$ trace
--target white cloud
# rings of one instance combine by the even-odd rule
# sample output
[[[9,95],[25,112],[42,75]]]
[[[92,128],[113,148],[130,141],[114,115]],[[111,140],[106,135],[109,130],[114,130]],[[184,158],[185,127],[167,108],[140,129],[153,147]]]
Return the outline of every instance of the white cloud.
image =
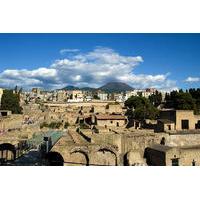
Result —
[[[1,73],[0,74],[0,82],[2,86],[7,87],[12,87],[16,85],[23,87],[40,86],[49,86],[55,83],[56,84],[58,80],[57,73],[58,72],[54,69],[48,68],[40,68],[33,70],[29,70],[25,69],[19,70],[12,69],[6,70]]]
[[[155,88],[171,90],[169,88],[176,88],[176,82],[168,78],[169,73],[153,75],[147,74],[135,74],[134,71],[137,66],[143,62],[143,58],[140,56],[128,56],[122,55],[112,49],[108,48],[100,47],[96,47],[93,51],[85,53],[84,54],[79,52],[68,58],[57,60],[53,62],[51,66],[44,68],[40,68],[33,70],[29,70],[25,69],[21,70],[6,70],[0,73],[0,81],[6,84],[5,79],[9,84],[7,85],[21,85],[34,86],[39,85],[40,87],[53,88],[58,88],[70,84],[77,86],[83,86],[98,87],[110,81],[119,81],[124,82],[136,88],[157,87]]]
[[[78,49],[61,49],[60,52],[61,55],[63,55],[67,53],[75,53],[81,51]]]
[[[111,49],[99,47],[94,50],[94,51],[83,54],[79,54],[70,59],[64,59],[55,61],[50,68],[57,69],[59,76],[62,81],[66,80],[66,75],[71,75],[67,77],[69,82],[73,84],[77,84],[81,85],[83,81],[84,82],[88,82],[88,84],[98,84],[100,85],[106,82],[113,80],[117,81],[122,74],[126,75],[131,74],[133,69],[140,63],[144,61],[141,56],[132,57],[130,56],[122,56],[118,54],[118,53]],[[77,75],[81,75],[81,80],[80,78],[78,83],[75,78]]]
[[[18,75],[18,79],[19,78],[27,77],[26,78],[36,77],[40,78],[38,77],[48,78],[55,77],[57,75],[57,71],[55,69],[43,68],[37,68],[39,69],[32,70],[28,70],[24,69],[20,70],[5,70],[1,75],[5,77],[14,78],[16,78]]]
[[[185,81],[186,82],[190,82],[188,83],[195,82],[200,82],[200,77],[188,77]]]

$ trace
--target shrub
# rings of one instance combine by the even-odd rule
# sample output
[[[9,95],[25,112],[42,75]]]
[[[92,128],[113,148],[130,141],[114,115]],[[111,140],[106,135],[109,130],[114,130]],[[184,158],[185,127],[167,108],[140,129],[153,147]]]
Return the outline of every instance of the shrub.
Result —
[[[45,127],[53,129],[57,129],[61,127],[62,126],[62,122],[52,122],[49,124],[45,122],[43,122],[40,126],[41,129]]]

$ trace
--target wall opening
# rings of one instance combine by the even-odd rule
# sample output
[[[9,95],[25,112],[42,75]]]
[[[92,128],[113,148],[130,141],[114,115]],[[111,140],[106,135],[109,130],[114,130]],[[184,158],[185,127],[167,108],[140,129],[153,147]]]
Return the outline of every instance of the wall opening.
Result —
[[[179,166],[179,158],[175,158],[171,159],[172,161],[172,166]]]
[[[193,158],[192,165],[192,166],[196,166],[196,162]]]
[[[181,120],[181,125],[182,129],[189,129],[189,120]]]
[[[124,155],[123,160],[123,162],[124,166],[128,166],[129,165],[128,158],[127,156],[128,152]]]
[[[139,128],[139,122],[135,122],[135,129]]]
[[[166,140],[165,142],[165,137],[162,137],[160,144],[162,145],[166,145],[165,144]]]
[[[195,129],[200,129],[200,121],[199,119],[195,125]]]
[[[57,152],[49,152],[46,156],[47,161],[47,165],[52,166],[63,166],[64,164],[64,160],[61,154]]]

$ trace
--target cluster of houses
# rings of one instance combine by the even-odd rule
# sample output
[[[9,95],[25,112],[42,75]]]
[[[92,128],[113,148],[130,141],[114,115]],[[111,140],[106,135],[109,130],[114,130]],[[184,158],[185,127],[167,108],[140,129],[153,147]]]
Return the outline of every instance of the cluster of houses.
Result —
[[[99,90],[95,91],[77,90],[59,90],[47,91],[43,90],[40,88],[32,88],[32,90],[30,91],[25,91],[20,94],[21,96],[21,104],[25,103],[52,102],[65,103],[70,102],[74,103],[75,102],[80,102],[101,101],[114,101],[124,103],[129,97],[134,96],[142,96],[148,98],[148,97],[156,92],[156,89],[152,88],[148,88],[143,90],[135,89],[131,91],[122,92],[118,93],[110,93]],[[0,105],[4,89],[0,87]],[[165,93],[165,92],[160,91],[164,101]]]
[[[151,95],[155,93],[156,89],[150,88],[142,90],[135,89],[135,90],[117,93],[108,93],[100,90],[96,91],[75,90],[60,90],[48,91],[44,91],[39,88],[33,88],[31,92],[23,92],[22,97],[23,101],[30,102],[35,102],[39,101],[46,102],[83,102],[98,101],[96,100],[102,101],[106,101],[113,100],[117,102],[125,102],[129,97],[134,96],[142,96],[147,98]],[[164,100],[165,94],[165,92],[161,92]],[[1,95],[1,90],[0,93]]]

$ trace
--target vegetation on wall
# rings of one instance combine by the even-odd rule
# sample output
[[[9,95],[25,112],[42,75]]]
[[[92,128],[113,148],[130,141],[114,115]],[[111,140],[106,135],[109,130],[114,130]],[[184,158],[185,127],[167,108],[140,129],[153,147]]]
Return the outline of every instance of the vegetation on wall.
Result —
[[[49,124],[45,122],[44,121],[41,125],[40,123],[40,127],[41,129],[45,127],[53,129],[58,129],[63,125],[62,122],[52,122]]]

